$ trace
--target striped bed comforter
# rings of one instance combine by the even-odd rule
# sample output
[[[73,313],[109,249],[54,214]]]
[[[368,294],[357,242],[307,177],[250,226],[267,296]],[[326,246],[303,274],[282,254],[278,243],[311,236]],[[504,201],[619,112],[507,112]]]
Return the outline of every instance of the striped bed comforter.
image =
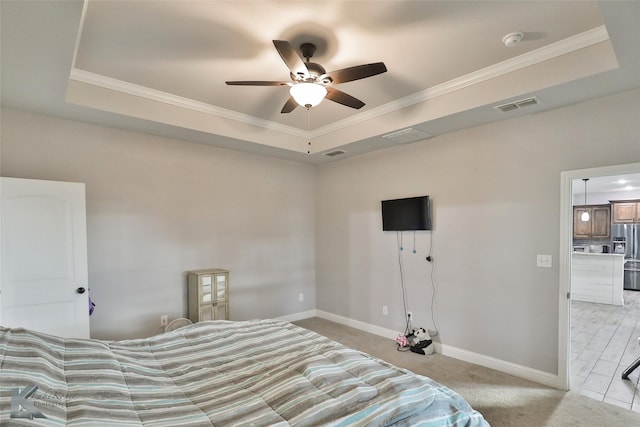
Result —
[[[258,320],[241,322],[219,321],[203,322],[150,338],[119,341],[65,339],[19,328],[9,329],[0,327],[0,425],[51,426],[231,426],[389,426],[487,426],[486,421],[458,394],[438,383],[337,343],[316,333],[279,320]]]

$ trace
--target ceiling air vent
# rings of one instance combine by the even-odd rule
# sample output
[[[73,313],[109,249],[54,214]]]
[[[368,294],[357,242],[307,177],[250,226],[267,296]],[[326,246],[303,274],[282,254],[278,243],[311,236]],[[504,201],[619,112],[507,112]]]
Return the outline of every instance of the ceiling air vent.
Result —
[[[384,138],[392,141],[396,143],[403,144],[417,141],[427,139],[435,137],[427,132],[411,128],[404,129],[381,136]]]
[[[346,152],[342,150],[335,150],[324,154],[327,155],[325,156],[332,157],[344,154]]]
[[[517,101],[493,107],[497,110],[501,112],[508,112],[535,105],[540,103],[537,97],[532,97],[524,99]]]

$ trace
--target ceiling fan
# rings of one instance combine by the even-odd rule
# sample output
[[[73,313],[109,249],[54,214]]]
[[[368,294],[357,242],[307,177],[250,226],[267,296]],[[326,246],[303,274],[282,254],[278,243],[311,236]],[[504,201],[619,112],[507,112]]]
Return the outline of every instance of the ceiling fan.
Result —
[[[310,61],[316,50],[316,46],[311,43],[303,43],[300,47],[302,57],[297,53],[288,41],[273,40],[273,44],[290,71],[291,81],[226,81],[226,85],[267,86],[290,86],[290,96],[282,108],[281,113],[290,113],[299,105],[308,109],[319,104],[324,98],[355,109],[360,109],[366,104],[362,101],[337,89],[333,85],[352,81],[369,77],[386,72],[387,68],[383,62],[360,65],[330,72],[326,72],[321,65]]]

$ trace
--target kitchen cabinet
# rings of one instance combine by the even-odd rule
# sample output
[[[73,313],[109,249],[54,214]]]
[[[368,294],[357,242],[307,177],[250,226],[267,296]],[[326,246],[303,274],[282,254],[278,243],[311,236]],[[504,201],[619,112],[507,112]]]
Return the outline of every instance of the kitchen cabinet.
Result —
[[[581,301],[600,303],[623,306],[624,254],[616,254],[580,253],[573,253],[572,257],[571,278],[571,299]]]
[[[625,201],[611,201],[612,211],[612,223],[640,223],[640,200],[627,200]]]
[[[573,235],[574,239],[609,239],[611,230],[611,207],[608,203],[603,205],[592,205],[574,206],[573,221]],[[589,214],[589,221],[582,221],[581,216],[586,210]]]
[[[188,317],[193,323],[206,320],[229,320],[229,271],[221,269],[208,269],[188,272]]]

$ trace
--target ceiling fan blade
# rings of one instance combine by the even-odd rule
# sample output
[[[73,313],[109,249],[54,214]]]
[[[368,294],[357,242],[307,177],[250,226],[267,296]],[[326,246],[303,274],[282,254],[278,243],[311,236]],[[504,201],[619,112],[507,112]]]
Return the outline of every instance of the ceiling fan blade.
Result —
[[[363,107],[365,103],[358,99],[354,97],[332,87],[326,87],[327,91],[327,94],[325,98],[335,102],[355,109],[359,109]]]
[[[255,86],[285,86],[290,84],[290,82],[276,81],[226,81],[225,83],[228,85],[234,85]]]
[[[298,105],[294,98],[290,96],[286,103],[284,105],[281,111],[281,113],[289,113],[293,111]]]
[[[277,40],[273,40],[273,44],[292,74],[298,76],[305,78],[310,77],[309,72],[304,62],[288,41]]]
[[[375,63],[367,64],[347,68],[327,73],[326,76],[330,77],[335,84],[348,82],[369,77],[386,72],[387,68],[383,62],[379,62]],[[321,76],[321,78],[325,76]]]

